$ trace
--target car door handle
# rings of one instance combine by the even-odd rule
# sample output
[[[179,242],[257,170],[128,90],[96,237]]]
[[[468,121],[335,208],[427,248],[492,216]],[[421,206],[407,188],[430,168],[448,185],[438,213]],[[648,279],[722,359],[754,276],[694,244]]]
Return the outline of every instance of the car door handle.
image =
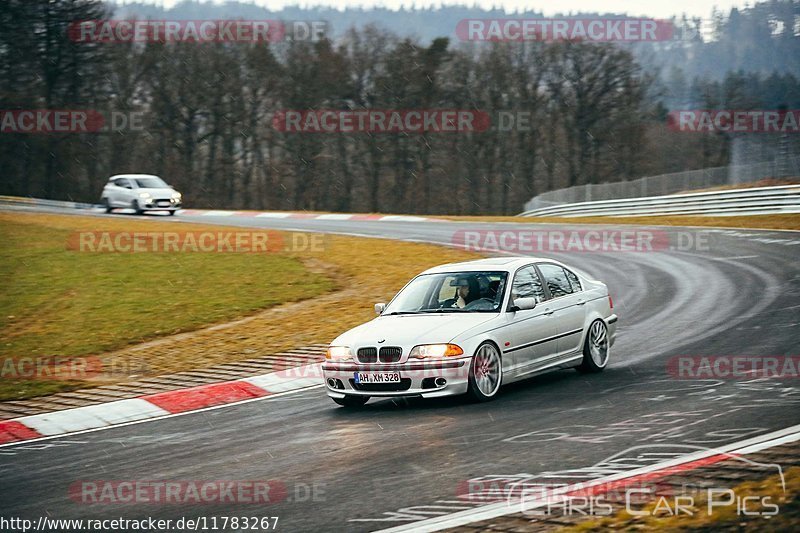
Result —
[[[580,300],[575,304],[579,306],[585,305],[586,302],[584,300]]]
[[[552,315],[554,311],[551,310],[547,308],[543,311],[543,315]]]

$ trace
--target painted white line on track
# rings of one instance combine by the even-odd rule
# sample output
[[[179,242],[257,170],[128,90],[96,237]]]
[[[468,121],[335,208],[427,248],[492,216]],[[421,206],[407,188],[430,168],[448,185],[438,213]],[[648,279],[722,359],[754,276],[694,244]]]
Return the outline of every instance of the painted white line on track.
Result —
[[[315,217],[316,219],[321,220],[349,220],[355,215],[351,214],[343,214],[335,213],[333,214],[322,214]]]
[[[710,258],[708,259],[715,261],[731,261],[745,259],[759,258],[761,256],[755,255],[749,255],[745,256],[723,257]]]
[[[386,215],[379,218],[379,220],[384,221],[390,221],[413,222],[429,221],[432,220],[422,217],[406,215]]]
[[[548,497],[583,489],[609,484],[613,482],[664,470],[710,457],[721,455],[745,454],[800,440],[800,424],[720,447],[690,454],[660,463],[566,487],[560,487],[547,494]],[[424,532],[433,532],[512,514],[519,513],[523,502],[521,498],[510,498],[506,501],[484,505],[479,507],[376,531],[375,533]],[[534,505],[526,505],[525,509],[535,509]]]
[[[255,215],[256,218],[277,218],[281,219],[286,218],[290,218],[292,214],[283,212],[265,212]]]

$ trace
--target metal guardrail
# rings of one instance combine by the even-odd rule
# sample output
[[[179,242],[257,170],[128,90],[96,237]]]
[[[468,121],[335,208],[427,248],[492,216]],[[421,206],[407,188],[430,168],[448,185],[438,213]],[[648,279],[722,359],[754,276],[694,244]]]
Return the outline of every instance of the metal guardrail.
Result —
[[[780,186],[728,190],[661,196],[657,196],[565,204],[526,211],[519,215],[527,217],[543,216],[564,217],[593,216],[635,216],[658,215],[742,215],[800,213],[800,185]]]
[[[26,197],[4,196],[0,195],[0,204],[5,204],[18,205],[54,207],[74,209],[90,209],[98,206],[92,204],[83,203],[68,201],[60,201]]]
[[[741,164],[686,171],[639,178],[634,180],[578,185],[572,187],[543,192],[526,202],[523,209],[527,212],[547,207],[584,202],[669,195],[701,190],[724,185],[733,185],[756,181],[766,178],[784,178],[800,175],[800,155],[796,154],[757,163]]]

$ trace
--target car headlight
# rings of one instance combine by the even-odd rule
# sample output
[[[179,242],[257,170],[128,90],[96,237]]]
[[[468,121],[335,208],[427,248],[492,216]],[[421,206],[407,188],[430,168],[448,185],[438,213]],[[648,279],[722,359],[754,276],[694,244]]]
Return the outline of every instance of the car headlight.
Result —
[[[182,198],[182,194],[178,192],[174,192],[172,195],[172,198],[176,200],[180,200]]]
[[[151,198],[151,194],[146,192],[141,192],[143,193],[139,193],[139,197],[145,199]]]
[[[353,360],[353,354],[351,348],[347,346],[330,346],[327,350],[326,355],[326,359],[331,360]]]
[[[463,350],[460,346],[453,344],[430,344],[426,345],[419,345],[414,347],[409,354],[409,358],[425,359],[426,358],[438,358],[463,355]]]

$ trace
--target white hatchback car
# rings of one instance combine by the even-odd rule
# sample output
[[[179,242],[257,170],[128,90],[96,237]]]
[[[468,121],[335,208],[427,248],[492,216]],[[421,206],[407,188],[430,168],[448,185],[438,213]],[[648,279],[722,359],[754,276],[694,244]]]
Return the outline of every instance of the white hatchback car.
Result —
[[[322,368],[328,395],[339,405],[362,406],[370,397],[413,396],[432,397],[466,394],[481,402],[494,398],[502,385],[558,368],[574,367],[583,372],[600,372],[606,367],[615,337],[617,317],[606,285],[557,261],[527,257],[485,259],[435,267],[416,276],[387,304],[375,304],[376,311],[380,316],[337,337],[328,348]]]
[[[126,174],[112,176],[104,187],[101,197],[101,202],[107,213],[116,208],[133,208],[138,215],[150,210],[168,211],[171,216],[182,206],[182,195],[157,176],[145,174]]]

